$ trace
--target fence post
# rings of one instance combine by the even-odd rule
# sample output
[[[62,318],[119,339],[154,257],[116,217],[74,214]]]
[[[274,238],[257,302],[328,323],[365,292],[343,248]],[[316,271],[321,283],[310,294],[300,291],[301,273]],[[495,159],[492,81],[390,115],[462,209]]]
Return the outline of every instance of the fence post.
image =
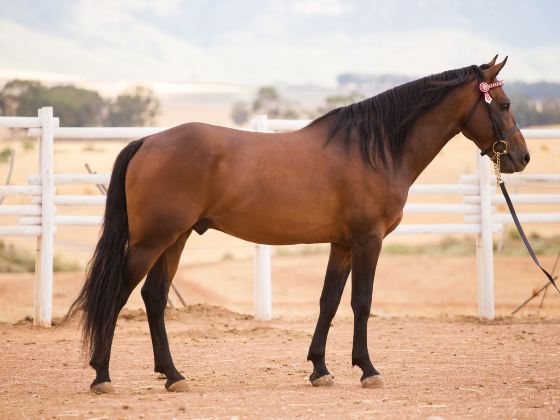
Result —
[[[254,290],[255,318],[262,321],[271,320],[272,316],[272,301],[271,278],[271,251],[269,245],[256,244],[255,248],[254,269]],[[268,120],[266,115],[257,115],[253,121],[253,127],[255,131],[268,132]]]
[[[493,253],[492,205],[491,200],[493,187],[491,182],[490,163],[488,159],[477,153],[477,173],[479,178],[480,194],[480,219],[481,231],[476,237],[477,273],[478,299],[478,313],[479,317],[491,319],[495,318]]]
[[[42,200],[41,221],[41,234],[37,239],[36,268],[35,279],[34,326],[51,327],[52,311],[53,260],[54,234],[54,205],[53,201],[54,187],[54,148],[53,144],[54,138],[53,107],[41,107],[38,114],[42,121],[42,127],[39,151],[39,170],[41,181],[41,196]]]

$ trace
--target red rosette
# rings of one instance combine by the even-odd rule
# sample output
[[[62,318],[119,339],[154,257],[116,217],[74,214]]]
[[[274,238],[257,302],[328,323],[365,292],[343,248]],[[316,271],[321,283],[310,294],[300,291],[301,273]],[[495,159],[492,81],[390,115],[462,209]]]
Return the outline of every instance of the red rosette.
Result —
[[[488,83],[484,82],[481,82],[479,86],[480,91],[484,93],[490,92],[489,91],[491,87]]]

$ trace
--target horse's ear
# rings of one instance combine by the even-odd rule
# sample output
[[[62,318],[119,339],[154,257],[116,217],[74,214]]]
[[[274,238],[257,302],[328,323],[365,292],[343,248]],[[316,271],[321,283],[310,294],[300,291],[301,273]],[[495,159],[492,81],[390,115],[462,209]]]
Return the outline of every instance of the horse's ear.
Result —
[[[504,60],[501,62],[497,64],[492,65],[491,67],[485,70],[484,69],[485,79],[491,81],[495,79],[498,74],[502,69],[506,63],[508,58],[507,55]]]
[[[490,67],[494,66],[495,63],[497,59],[498,55],[499,54],[496,54],[491,61],[487,63],[487,67]]]

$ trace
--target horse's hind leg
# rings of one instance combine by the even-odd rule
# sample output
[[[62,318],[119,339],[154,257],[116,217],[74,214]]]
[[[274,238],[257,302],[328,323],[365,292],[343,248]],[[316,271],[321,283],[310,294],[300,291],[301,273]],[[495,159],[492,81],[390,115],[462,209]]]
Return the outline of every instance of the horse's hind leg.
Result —
[[[331,322],[337,310],[350,270],[350,262],[351,256],[349,248],[339,246],[332,243],[323,289],[320,300],[320,314],[310,347],[307,359],[313,362],[313,372],[309,378],[313,386],[327,386],[332,385],[332,378],[325,364],[325,352],[327,337]]]
[[[166,245],[158,247],[150,246],[131,246],[126,257],[126,268],[124,278],[126,284],[117,300],[115,308],[116,314],[107,314],[107,318],[111,319],[111,323],[106,327],[110,333],[109,340],[103,346],[96,345],[90,360],[90,365],[96,370],[96,377],[90,387],[92,391],[99,393],[111,393],[113,391],[109,374],[109,364],[111,352],[112,342],[118,314],[126,303],[131,293],[150,269]]]
[[[158,259],[148,274],[141,292],[146,307],[154,355],[154,370],[165,375],[167,379],[165,386],[168,391],[188,391],[188,387],[184,377],[178,372],[173,362],[169,347],[165,325],[164,314],[170,285],[177,270],[182,250],[191,232],[189,230],[179,237]]]

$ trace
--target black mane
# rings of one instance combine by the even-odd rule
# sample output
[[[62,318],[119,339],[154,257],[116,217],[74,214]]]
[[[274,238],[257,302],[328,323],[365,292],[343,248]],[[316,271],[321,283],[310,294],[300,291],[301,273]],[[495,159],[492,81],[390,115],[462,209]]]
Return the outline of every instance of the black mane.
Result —
[[[401,160],[405,144],[410,135],[415,123],[418,118],[438,105],[454,87],[461,85],[476,78],[481,79],[483,71],[488,65],[477,66],[473,65],[468,67],[446,71],[403,84],[372,97],[348,106],[337,108],[314,120],[308,125],[312,125],[330,116],[335,117],[327,139],[327,143],[331,142],[339,130],[344,130],[346,135],[338,137],[348,145],[353,131],[357,131],[359,145],[364,161],[374,166],[375,160],[386,165],[386,144],[395,164]]]

